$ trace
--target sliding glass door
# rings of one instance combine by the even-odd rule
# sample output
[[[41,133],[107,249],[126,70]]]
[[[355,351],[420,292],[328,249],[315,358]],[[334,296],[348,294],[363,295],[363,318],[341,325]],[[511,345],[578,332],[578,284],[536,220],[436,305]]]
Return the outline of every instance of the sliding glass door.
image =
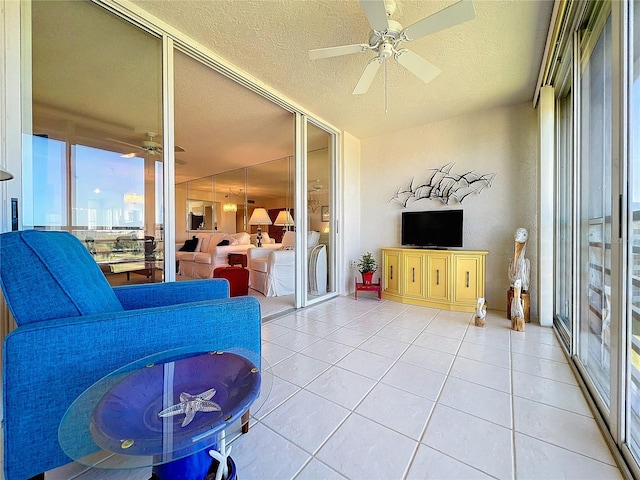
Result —
[[[583,55],[580,76],[580,145],[578,185],[579,192],[578,227],[579,234],[578,283],[579,339],[578,358],[606,411],[610,410],[611,320],[611,241],[612,237],[611,218],[612,213],[611,196],[611,151],[612,81],[611,14],[595,20],[591,36],[586,38],[582,47]]]
[[[626,300],[623,311],[628,323],[627,334],[627,424],[628,429],[627,444],[637,459],[640,459],[640,1],[635,1],[631,3],[630,28],[630,56],[629,77],[630,82],[629,105],[629,155],[627,175],[628,183],[626,214],[627,222],[627,259],[626,263],[627,275]]]
[[[333,199],[334,188],[333,181],[335,142],[335,135],[310,122],[307,122],[307,204],[308,226],[306,263],[307,263],[307,304],[312,302],[335,291],[334,267],[335,263],[335,247],[332,240],[335,235],[335,229],[338,224],[335,218],[335,205]]]
[[[573,317],[573,205],[572,199],[573,191],[573,95],[570,85],[566,85],[563,92],[557,102],[557,124],[556,147],[557,154],[556,169],[556,188],[557,194],[555,226],[555,268],[556,286],[554,308],[554,320],[559,331],[564,337],[567,344],[571,345],[571,324]]]

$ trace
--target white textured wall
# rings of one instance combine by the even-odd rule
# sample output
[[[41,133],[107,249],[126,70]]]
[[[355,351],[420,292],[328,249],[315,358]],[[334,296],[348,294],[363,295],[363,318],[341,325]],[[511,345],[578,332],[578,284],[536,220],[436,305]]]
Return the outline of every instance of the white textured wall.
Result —
[[[412,178],[425,179],[431,168],[438,168],[450,162],[455,162],[452,172],[461,173],[472,170],[481,174],[497,173],[492,187],[484,190],[478,195],[469,196],[461,203],[444,207],[440,201],[424,199],[407,205],[407,210],[432,210],[461,207],[464,211],[464,249],[487,250],[486,296],[489,309],[506,310],[506,292],[509,287],[507,272],[509,260],[514,252],[514,233],[519,226],[529,229],[527,256],[531,262],[531,314],[537,317],[537,210],[536,203],[537,181],[537,115],[530,103],[484,111],[365,140],[361,144],[361,202],[360,251],[372,251],[380,261],[380,247],[400,246],[402,206],[390,200],[399,186],[407,184]]]
[[[347,293],[354,291],[354,277],[357,272],[355,268],[349,268],[349,260],[354,260],[359,257],[361,249],[361,221],[362,209],[367,207],[361,204],[361,141],[344,131],[343,136],[343,159],[341,171],[341,203],[343,207],[343,217],[340,222],[343,242],[343,257],[338,259],[338,266],[342,281],[339,291]]]
[[[539,113],[539,138],[538,201],[538,211],[540,215],[538,221],[538,266],[539,272],[538,285],[538,310],[540,325],[551,326],[553,322],[554,282],[554,183],[555,135],[555,100],[554,87],[546,86],[541,89],[538,109]]]

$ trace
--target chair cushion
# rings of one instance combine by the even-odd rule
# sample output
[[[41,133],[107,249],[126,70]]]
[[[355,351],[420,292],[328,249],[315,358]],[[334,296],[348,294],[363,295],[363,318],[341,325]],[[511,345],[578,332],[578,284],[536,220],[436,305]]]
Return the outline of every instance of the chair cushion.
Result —
[[[249,245],[250,243],[250,235],[246,232],[240,232],[230,235],[235,238],[240,245]]]
[[[208,252],[213,235],[208,233],[200,233],[196,235],[200,240],[199,248],[195,251],[198,252]]]
[[[27,230],[18,232],[11,232],[0,235],[0,283],[7,299],[7,303],[18,325],[51,319],[120,311],[124,310],[114,292],[96,263],[88,251],[78,239],[67,232]],[[32,302],[34,288],[38,291],[39,302]]]
[[[308,232],[307,243],[307,248],[312,248],[318,245],[320,235],[319,232],[315,231],[310,231]]]

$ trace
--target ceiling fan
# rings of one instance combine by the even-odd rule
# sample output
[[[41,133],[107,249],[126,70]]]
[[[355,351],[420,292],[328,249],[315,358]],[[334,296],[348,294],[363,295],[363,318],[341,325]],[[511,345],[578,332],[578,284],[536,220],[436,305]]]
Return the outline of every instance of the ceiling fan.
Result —
[[[416,22],[404,29],[398,22],[390,19],[396,9],[396,0],[360,0],[360,4],[372,29],[370,36],[369,43],[355,44],[309,50],[309,59],[314,60],[368,51],[372,51],[378,54],[368,62],[352,94],[363,94],[367,92],[380,66],[385,63],[385,86],[386,84],[386,60],[393,56],[397,62],[427,84],[441,72],[440,69],[415,53],[401,47],[401,43],[406,43],[451,27],[475,18],[475,11],[471,0],[462,0],[446,8]]]
[[[153,132],[146,132],[148,139],[142,141],[140,145],[138,145],[110,138],[107,140],[124,145],[135,148],[139,150],[142,150],[152,155],[162,155],[162,144],[154,141],[154,137],[158,137],[158,134]],[[185,152],[185,149],[175,144],[174,151],[177,153]],[[135,152],[125,155],[130,157],[137,156]]]

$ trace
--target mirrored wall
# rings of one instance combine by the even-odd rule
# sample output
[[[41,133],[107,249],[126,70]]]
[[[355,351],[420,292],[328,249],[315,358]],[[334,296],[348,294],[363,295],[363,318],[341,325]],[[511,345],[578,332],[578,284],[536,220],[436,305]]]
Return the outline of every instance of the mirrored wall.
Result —
[[[293,170],[294,166],[293,157],[288,156],[280,159],[192,180],[176,185],[176,238],[178,242],[183,242],[200,232],[205,233],[217,232],[231,234],[241,232],[257,234],[258,224],[251,224],[250,220],[256,208],[266,209],[270,223],[260,224],[266,242],[281,243],[286,230],[295,231],[295,214],[293,206]],[[278,217],[281,212],[289,213],[286,222],[279,221]]]
[[[104,9],[98,1],[33,1],[24,4],[21,49],[24,53],[22,79],[24,126],[22,182],[25,191],[20,206],[21,228],[69,230],[81,240],[113,285],[174,279],[178,269],[163,263],[196,234],[249,234],[251,247],[272,249],[287,274],[270,276],[272,284],[287,285],[282,289],[255,289],[266,298],[291,296],[291,305],[302,306],[335,290],[333,224],[335,208],[333,182],[336,158],[336,132],[312,123],[307,130],[296,131],[296,117],[308,118],[293,106],[202,53],[198,46],[171,36],[149,18],[139,18],[113,4]],[[296,240],[317,235],[316,252],[321,256],[321,274],[308,276],[312,252],[296,253]],[[295,168],[306,170],[309,182],[296,182]],[[291,285],[308,293],[294,298]],[[296,158],[296,145],[309,147]]]

